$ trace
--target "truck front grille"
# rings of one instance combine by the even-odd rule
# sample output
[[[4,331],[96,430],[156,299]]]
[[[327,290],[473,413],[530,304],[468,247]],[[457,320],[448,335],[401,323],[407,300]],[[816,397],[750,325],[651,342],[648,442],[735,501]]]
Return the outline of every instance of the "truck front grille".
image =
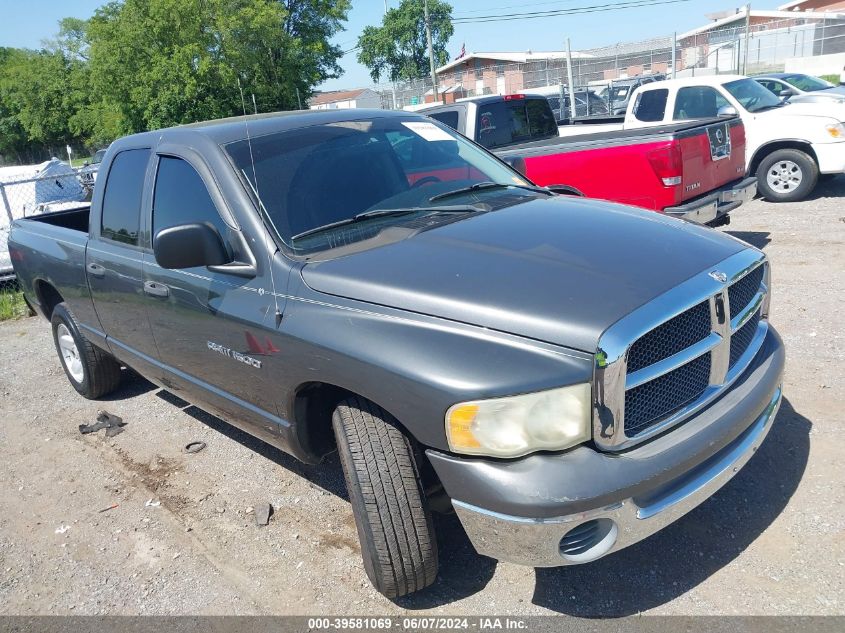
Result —
[[[709,352],[692,361],[651,381],[626,391],[625,396],[625,432],[630,437],[634,437],[665,416],[672,413],[701,395],[709,384],[711,357]]]
[[[617,450],[644,440],[679,424],[713,399],[739,376],[753,355],[745,352],[762,344],[765,320],[765,299],[768,292],[767,266],[763,254],[749,249],[727,259],[717,269],[705,271],[614,325],[604,334],[599,344],[595,377],[595,421],[594,438],[598,447]],[[674,312],[674,316],[662,322],[649,322],[650,315]],[[678,304],[690,306],[679,311],[671,309]]]
[[[764,267],[759,266],[731,285],[728,290],[730,306],[730,318],[733,319],[745,309],[749,305],[756,295],[760,288],[763,279]]]
[[[665,359],[706,338],[711,332],[710,310],[708,301],[704,301],[693,308],[673,318],[652,330],[633,343],[628,355],[628,372],[631,373]]]
[[[730,360],[729,365],[732,369],[751,344],[758,327],[760,320],[760,310],[757,310],[753,316],[732,335],[730,343]]]

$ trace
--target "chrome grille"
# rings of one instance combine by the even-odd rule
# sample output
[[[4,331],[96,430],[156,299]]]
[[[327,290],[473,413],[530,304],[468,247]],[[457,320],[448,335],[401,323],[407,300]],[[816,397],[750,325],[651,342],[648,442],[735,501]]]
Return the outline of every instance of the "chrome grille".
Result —
[[[730,360],[729,365],[732,369],[748,348],[751,343],[756,332],[760,321],[760,310],[757,310],[754,315],[732,335],[730,343]]]
[[[768,270],[763,254],[750,248],[728,258],[712,269],[706,270],[642,307],[607,330],[601,338],[596,359],[594,398],[594,441],[600,448],[620,450],[679,424],[703,407],[741,375],[753,355],[747,350],[759,348],[764,337],[767,312]]]
[[[631,373],[665,359],[706,338],[711,333],[711,323],[709,301],[704,301],[696,306],[662,324],[641,337],[632,345],[628,355],[628,372]]]
[[[634,437],[663,417],[673,412],[701,395],[709,384],[711,357],[709,352],[692,361],[651,381],[626,391],[625,398],[625,429],[628,437]]]
[[[759,266],[731,285],[728,290],[730,307],[730,318],[733,319],[745,309],[753,299],[759,290],[763,280],[764,266]]]

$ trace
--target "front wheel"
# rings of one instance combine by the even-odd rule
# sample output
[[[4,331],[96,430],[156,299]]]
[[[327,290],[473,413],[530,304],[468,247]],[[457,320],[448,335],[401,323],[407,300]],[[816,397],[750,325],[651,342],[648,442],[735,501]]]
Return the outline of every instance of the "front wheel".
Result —
[[[89,399],[96,399],[114,390],[120,382],[120,366],[111,355],[90,343],[79,330],[75,318],[64,302],[54,308],[51,319],[54,342],[64,370],[71,384],[80,394]]]
[[[812,157],[802,151],[793,149],[783,149],[774,152],[765,158],[760,164],[757,171],[758,192],[766,199],[773,202],[792,202],[802,200],[815,188],[819,175],[818,167]]]
[[[416,451],[411,441],[399,427],[395,419],[378,406],[362,398],[354,397],[340,403],[333,414],[333,425],[360,543],[365,570],[376,589],[388,598],[397,598],[420,590],[432,584],[437,576],[438,560],[436,542],[431,515],[421,480]]]

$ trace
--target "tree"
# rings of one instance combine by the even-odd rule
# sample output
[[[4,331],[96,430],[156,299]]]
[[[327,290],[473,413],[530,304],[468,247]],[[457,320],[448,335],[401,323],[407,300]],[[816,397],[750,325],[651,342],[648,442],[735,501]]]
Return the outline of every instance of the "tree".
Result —
[[[359,51],[357,58],[360,63],[370,69],[370,74],[374,82],[378,82],[385,76],[391,81],[415,79],[430,75],[430,69],[425,24],[423,0],[402,0],[401,5],[386,12],[381,27],[367,26],[358,40]],[[429,0],[429,13],[435,62],[438,67],[449,61],[446,45],[453,32],[451,18],[452,6],[441,0]]]
[[[304,100],[312,93],[314,86],[341,73],[337,62],[342,52],[328,40],[339,31],[349,9],[351,0],[127,0],[101,6],[89,22],[86,30],[92,87],[97,98],[91,100],[93,112],[108,115],[110,136],[243,113],[239,83],[250,103],[253,94],[261,111],[297,108],[298,96]]]

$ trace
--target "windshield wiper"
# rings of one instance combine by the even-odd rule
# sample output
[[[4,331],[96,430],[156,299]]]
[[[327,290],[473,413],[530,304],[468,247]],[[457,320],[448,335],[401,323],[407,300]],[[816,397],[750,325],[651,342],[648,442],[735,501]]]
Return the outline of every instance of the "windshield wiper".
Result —
[[[461,194],[490,189],[499,188],[517,188],[553,195],[548,189],[530,185],[523,185],[507,183],[497,183],[490,181],[484,181],[475,184],[439,194],[429,198],[429,202],[433,202],[437,200]]]
[[[484,210],[476,206],[468,205],[459,205],[461,206],[439,207],[414,207],[375,209],[357,214],[354,216],[323,225],[304,231],[291,237],[291,240],[295,240],[325,231],[352,224],[365,220],[374,218],[405,215],[420,212],[443,213],[469,213],[480,212]]]
[[[778,108],[784,107],[789,104],[785,102],[779,102],[781,103],[770,105],[764,106],[760,108],[755,110],[751,110],[750,112],[756,113]]]

